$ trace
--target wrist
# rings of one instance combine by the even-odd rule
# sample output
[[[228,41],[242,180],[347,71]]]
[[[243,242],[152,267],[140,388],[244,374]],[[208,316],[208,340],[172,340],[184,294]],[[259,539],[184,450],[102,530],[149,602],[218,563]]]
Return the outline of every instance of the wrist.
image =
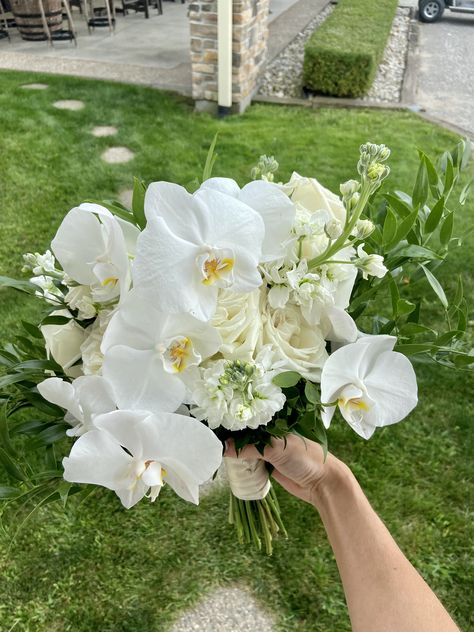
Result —
[[[331,501],[334,497],[341,496],[343,493],[355,491],[358,484],[352,472],[347,465],[332,455],[328,454],[322,475],[314,485],[311,491],[311,502],[320,514]]]

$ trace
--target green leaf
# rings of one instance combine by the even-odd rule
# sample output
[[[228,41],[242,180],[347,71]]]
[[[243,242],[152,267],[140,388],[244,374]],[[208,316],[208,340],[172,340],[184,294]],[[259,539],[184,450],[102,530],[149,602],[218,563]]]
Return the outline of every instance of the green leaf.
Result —
[[[391,297],[392,311],[394,318],[397,314],[397,307],[400,296],[399,290],[397,285],[395,281],[391,275],[387,275],[389,280],[389,288]]]
[[[458,368],[462,368],[474,365],[474,355],[470,354],[463,354],[461,355],[456,355],[454,358],[454,363]]]
[[[71,320],[71,318],[64,316],[54,315],[56,316],[48,316],[44,318],[41,322],[41,326],[48,325],[63,325],[68,324]]]
[[[419,265],[423,270],[429,283],[434,291],[438,297],[443,306],[447,309],[448,303],[445,293],[441,285],[437,279],[429,269],[422,264]]]
[[[435,230],[439,223],[441,219],[445,205],[445,199],[443,195],[436,203],[431,210],[425,222],[424,227],[424,233],[431,233]]]
[[[308,401],[313,404],[319,404],[320,400],[319,392],[316,386],[310,381],[306,381],[305,388],[304,393],[305,391],[305,396]]]
[[[203,182],[211,177],[214,164],[217,158],[217,154],[215,153],[215,149],[217,142],[218,137],[218,133],[216,133],[210,146],[208,152],[206,159],[205,165],[203,171]]]
[[[395,234],[393,238],[388,245],[387,248],[389,250],[393,248],[401,241],[405,238],[412,228],[418,217],[419,209],[415,209],[409,216],[405,217],[402,221],[398,226]]]
[[[440,230],[440,242],[444,245],[448,244],[452,236],[454,224],[454,212],[450,212],[444,220]]]
[[[21,493],[20,490],[14,487],[6,486],[0,486],[0,500],[4,500],[11,499],[16,497]]]
[[[38,288],[33,284],[28,281],[24,280],[18,280],[10,277],[0,276],[0,286],[8,287],[30,294],[34,294]]]
[[[397,314],[400,315],[406,315],[414,311],[416,307],[417,306],[413,303],[405,299],[400,299],[397,303]]]
[[[26,332],[33,337],[39,339],[43,339],[43,336],[41,332],[37,326],[28,322],[22,320],[21,323]]]
[[[412,343],[408,344],[401,344],[395,346],[395,350],[408,356],[413,355],[420,353],[424,353],[429,352],[436,348],[436,346],[430,343]]]
[[[410,203],[408,203],[399,198],[398,195],[386,194],[384,197],[388,202],[391,207],[402,217],[406,217],[412,213],[413,209],[410,199]]]
[[[24,381],[28,381],[38,375],[33,372],[28,372],[24,372],[11,374],[0,377],[0,389],[6,386],[20,382]]]
[[[430,188],[432,195],[436,198],[438,197],[442,189],[442,185],[441,180],[435,167],[427,155],[423,153],[423,157],[425,164]]]
[[[403,246],[399,249],[395,250],[392,254],[399,256],[407,257],[413,259],[425,259],[431,260],[440,259],[444,258],[442,257],[432,250],[428,248],[414,244],[411,244],[407,246]]]
[[[407,322],[400,327],[400,332],[403,336],[407,336],[422,333],[426,333],[435,334],[434,330],[427,327],[418,323],[411,322]]]
[[[473,185],[474,181],[474,180],[471,180],[464,186],[461,192],[459,197],[459,201],[461,205],[464,205],[467,199],[470,192],[471,186]]]
[[[413,206],[418,208],[423,207],[427,200],[429,189],[429,185],[427,175],[426,166],[423,158],[420,162],[414,187],[412,197],[413,202]]]
[[[445,173],[443,194],[447,200],[449,196],[453,187],[455,177],[454,170],[453,161],[450,155],[447,156],[445,167]]]
[[[395,215],[392,210],[388,207],[383,227],[383,244],[385,245],[391,242],[396,234],[397,228],[397,220]]]
[[[132,203],[132,209],[136,224],[141,228],[139,229],[144,229],[146,225],[146,219],[144,207],[144,203],[145,197],[146,187],[144,182],[135,177],[134,176],[134,181]]]
[[[273,383],[278,386],[282,388],[287,388],[295,386],[303,377],[298,373],[293,371],[286,371],[288,372],[283,372],[273,378]]]
[[[21,481],[27,480],[26,474],[22,471],[20,467],[6,451],[2,448],[0,448],[0,461],[3,465],[6,471],[14,478]]]

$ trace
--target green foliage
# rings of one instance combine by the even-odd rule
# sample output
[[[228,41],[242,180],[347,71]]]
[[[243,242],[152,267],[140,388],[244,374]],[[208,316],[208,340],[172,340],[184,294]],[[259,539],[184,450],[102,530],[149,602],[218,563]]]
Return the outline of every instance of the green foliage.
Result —
[[[385,48],[398,2],[394,0],[340,0],[329,17],[314,33],[305,45],[303,77],[304,86],[312,90],[324,94],[342,97],[356,97],[363,96],[369,90]]]

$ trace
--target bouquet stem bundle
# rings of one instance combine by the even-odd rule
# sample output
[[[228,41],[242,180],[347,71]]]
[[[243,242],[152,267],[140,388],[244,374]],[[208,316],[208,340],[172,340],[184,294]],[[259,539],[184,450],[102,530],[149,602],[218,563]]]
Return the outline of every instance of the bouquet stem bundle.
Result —
[[[262,550],[262,539],[267,554],[272,556],[273,546],[273,540],[279,533],[287,539],[287,533],[281,517],[279,504],[274,489],[270,485],[270,490],[265,498],[258,500],[243,500],[230,493],[229,514],[229,523],[234,525],[240,545],[253,543],[258,550]]]

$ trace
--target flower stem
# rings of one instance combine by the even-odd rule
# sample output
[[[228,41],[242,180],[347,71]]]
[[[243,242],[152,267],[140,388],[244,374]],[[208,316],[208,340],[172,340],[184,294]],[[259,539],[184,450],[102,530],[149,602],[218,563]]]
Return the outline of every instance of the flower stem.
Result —
[[[237,535],[238,540],[240,544],[248,544],[252,543],[258,550],[262,550],[262,544],[265,543],[265,550],[268,555],[272,555],[273,545],[273,539],[279,535],[287,537],[287,533],[280,515],[280,510],[274,489],[271,487],[269,492],[265,498],[261,500],[255,500],[245,501],[236,497],[231,493],[230,497],[229,512],[229,523],[234,525]]]

